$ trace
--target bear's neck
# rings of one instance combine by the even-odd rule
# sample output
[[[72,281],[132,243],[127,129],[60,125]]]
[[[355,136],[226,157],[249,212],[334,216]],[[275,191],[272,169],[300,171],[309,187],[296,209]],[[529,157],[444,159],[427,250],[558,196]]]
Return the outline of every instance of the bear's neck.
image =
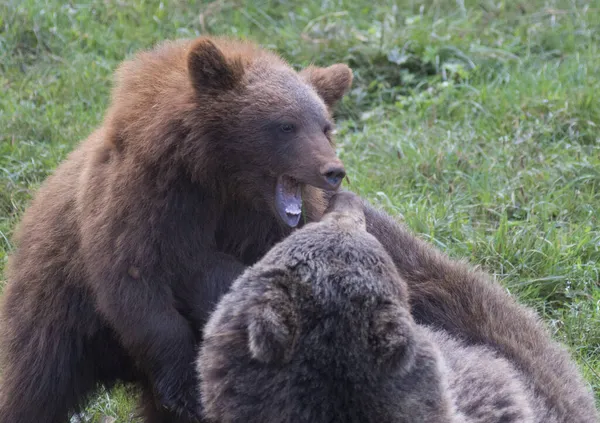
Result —
[[[166,222],[184,221],[193,226],[200,225],[204,231],[212,231],[214,246],[218,251],[232,255],[246,265],[251,265],[261,258],[274,244],[287,236],[293,230],[279,220],[267,205],[263,205],[261,201],[257,201],[236,193],[237,186],[231,183],[225,184],[227,180],[224,175],[217,173],[211,180],[196,178],[183,168],[176,169],[162,164],[146,165],[139,175],[146,175],[143,182],[146,188],[137,187],[142,191],[155,196],[151,203],[158,206],[154,213]],[[196,232],[197,228],[188,227],[189,233]]]
[[[290,234],[292,229],[284,225],[268,211],[245,207],[241,205],[230,205],[222,209],[216,226],[215,243],[217,250],[232,255],[246,265],[252,265],[257,261],[275,244]]]

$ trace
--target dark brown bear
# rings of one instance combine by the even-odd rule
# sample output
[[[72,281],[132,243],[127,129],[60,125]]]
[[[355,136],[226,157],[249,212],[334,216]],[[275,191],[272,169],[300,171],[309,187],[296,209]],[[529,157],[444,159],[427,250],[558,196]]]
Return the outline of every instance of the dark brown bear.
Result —
[[[0,423],[65,423],[70,413],[81,408],[98,385],[112,386],[118,380],[141,385],[146,422],[184,422],[198,419],[201,414],[194,363],[202,326],[215,302],[240,272],[301,223],[319,218],[324,208],[324,190],[337,190],[345,171],[333,148],[331,109],[349,88],[353,73],[342,63],[326,68],[310,67],[298,73],[277,56],[249,43],[219,38],[195,40],[166,43],[125,63],[119,68],[112,103],[103,124],[66,159],[40,189],[23,218],[16,240],[17,248],[8,266],[8,280],[2,305],[2,349],[3,371],[0,392]]]
[[[409,310],[410,289],[381,243],[367,232],[361,200],[349,193],[341,193],[332,198],[331,210],[320,222],[310,223],[277,245],[262,259],[242,275],[222,299],[205,327],[203,344],[198,363],[206,416],[211,422],[226,423],[529,423],[593,423],[597,421],[593,398],[583,384],[577,370],[564,351],[536,326],[532,315],[500,291],[480,291],[467,302],[468,287],[456,289],[455,298],[462,302],[453,314],[440,315],[437,323],[430,326],[416,323]],[[454,266],[430,248],[403,233],[400,227],[389,227],[388,235],[408,244],[396,244],[395,252],[404,251],[404,274],[411,273],[414,284],[418,263],[428,259],[432,272],[422,269],[421,276],[439,274],[431,283],[451,287],[446,278],[459,275],[461,265]],[[512,339],[503,338],[501,325],[518,325],[522,332],[515,332]],[[474,337],[480,325],[492,331],[482,339]],[[463,269],[461,280],[476,287],[481,281],[470,280]],[[451,298],[440,308],[441,312],[455,308]],[[532,338],[537,344],[523,343],[522,334]],[[554,379],[561,379],[566,388],[559,388]],[[484,302],[492,307],[488,310],[479,308]],[[368,209],[367,220],[374,217],[372,209]],[[545,366],[541,360],[543,356],[551,362]],[[385,219],[377,219],[378,226],[383,226]],[[509,353],[511,345],[520,353]],[[499,309],[513,314],[498,314]]]

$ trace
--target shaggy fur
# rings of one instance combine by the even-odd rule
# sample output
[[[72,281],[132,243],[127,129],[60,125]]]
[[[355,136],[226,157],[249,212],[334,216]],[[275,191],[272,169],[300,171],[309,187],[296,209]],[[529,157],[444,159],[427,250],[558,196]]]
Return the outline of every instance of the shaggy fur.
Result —
[[[442,330],[470,345],[484,346],[505,358],[518,369],[526,386],[533,394],[536,404],[536,421],[550,423],[597,423],[599,419],[592,391],[584,380],[566,348],[553,340],[548,330],[534,311],[521,305],[485,273],[461,261],[455,261],[418,238],[388,215],[364,203],[367,231],[378,239],[390,255],[401,277],[407,282],[410,293],[411,312],[416,321]]]
[[[362,202],[348,192],[333,197],[330,211],[319,223],[310,223],[274,247],[261,261],[246,271],[223,298],[205,327],[203,347],[198,359],[202,397],[208,420],[221,423],[278,423],[291,422],[332,423],[445,423],[591,423],[596,421],[593,400],[566,354],[550,339],[530,313],[480,275],[450,261],[416,239],[386,217],[367,207],[367,224],[387,229],[386,233],[397,259],[395,264],[380,242],[367,232]],[[435,314],[421,296],[426,283],[442,287],[448,277],[459,277],[464,284],[492,286],[489,291],[472,291],[463,285],[441,304],[430,300],[439,313],[456,308],[455,314]],[[528,369],[520,357],[533,355],[518,331],[510,339],[501,337],[504,325],[515,324],[539,342],[536,349],[561,370],[558,374],[541,362]],[[563,389],[543,390],[541,384],[566,373]],[[480,325],[495,325],[494,330],[478,340],[474,335]],[[411,317],[409,297],[422,324],[418,323]],[[522,355],[507,354],[510,345]],[[412,293],[417,276],[422,284]],[[436,279],[425,280],[437,270]],[[427,266],[416,269],[427,258]]]
[[[292,230],[277,214],[275,202],[277,179],[285,174],[301,185],[304,201],[302,221],[319,219],[324,209],[323,190],[336,190],[343,175],[342,163],[336,157],[331,138],[331,109],[349,87],[353,76],[349,68],[340,64],[325,68],[310,67],[298,74],[279,57],[249,43],[220,38],[167,42],[120,65],[110,107],[102,125],[67,158],[41,188],[23,217],[16,240],[17,248],[10,261],[2,308],[2,380],[0,390],[0,423],[66,423],[69,414],[83,406],[98,385],[111,386],[117,381],[135,382],[143,388],[143,407],[147,423],[196,421],[201,414],[194,363],[202,326],[216,301],[238,275]]]

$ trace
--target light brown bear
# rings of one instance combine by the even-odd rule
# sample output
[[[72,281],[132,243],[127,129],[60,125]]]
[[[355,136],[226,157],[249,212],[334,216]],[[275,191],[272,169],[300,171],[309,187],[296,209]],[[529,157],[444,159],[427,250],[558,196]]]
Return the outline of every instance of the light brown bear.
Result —
[[[352,71],[342,63],[325,68],[309,67],[298,73],[278,56],[250,42],[204,37],[194,40],[164,43],[123,63],[118,70],[110,107],[101,126],[75,149],[42,186],[22,219],[16,240],[16,248],[8,267],[8,280],[2,304],[0,423],[66,423],[69,414],[83,407],[98,385],[111,386],[117,381],[134,382],[142,387],[146,422],[186,422],[199,420],[201,413],[194,363],[203,325],[217,299],[246,266],[253,263],[295,227],[320,217],[325,205],[324,192],[337,189],[346,173],[333,147],[331,110],[351,85]]]
[[[436,326],[418,324],[411,315],[409,303],[410,287],[380,242],[368,232],[362,202],[351,193],[339,193],[332,199],[330,212],[319,223],[310,223],[278,244],[260,261],[244,273],[224,296],[206,325],[203,345],[198,361],[203,402],[208,421],[222,423],[552,423],[595,423],[597,418],[593,400],[568,357],[556,353],[556,345],[547,334],[536,333],[536,346],[520,344],[521,355],[507,354],[506,345],[498,345],[504,324],[509,321],[531,332],[532,316],[521,313],[497,315],[500,303],[505,313],[518,306],[498,290],[495,308],[484,310],[479,305],[490,301],[489,295],[477,295],[465,302],[468,289],[456,294],[463,312],[445,315]],[[522,357],[531,349],[551,354],[552,363],[559,371],[570,370],[562,396],[549,394],[538,385],[556,377],[555,369],[531,362],[535,371],[523,365]],[[469,337],[473,330],[462,331],[462,340],[444,328],[479,327],[491,330],[488,339]],[[407,262],[414,265],[424,259],[414,243],[395,246],[396,251],[404,249]],[[455,274],[457,268],[437,259],[439,279],[433,282],[443,286],[445,277]],[[453,308],[452,300],[440,307],[441,312]],[[398,229],[388,233],[400,241]],[[427,253],[431,261],[437,253],[430,249]]]

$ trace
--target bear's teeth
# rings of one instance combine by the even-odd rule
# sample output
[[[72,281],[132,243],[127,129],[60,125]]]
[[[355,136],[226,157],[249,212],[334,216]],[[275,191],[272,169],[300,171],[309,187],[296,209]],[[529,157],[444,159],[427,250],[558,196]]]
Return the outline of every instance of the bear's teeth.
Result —
[[[285,210],[287,214],[294,215],[298,215],[302,212],[296,208],[285,207],[287,208]]]

